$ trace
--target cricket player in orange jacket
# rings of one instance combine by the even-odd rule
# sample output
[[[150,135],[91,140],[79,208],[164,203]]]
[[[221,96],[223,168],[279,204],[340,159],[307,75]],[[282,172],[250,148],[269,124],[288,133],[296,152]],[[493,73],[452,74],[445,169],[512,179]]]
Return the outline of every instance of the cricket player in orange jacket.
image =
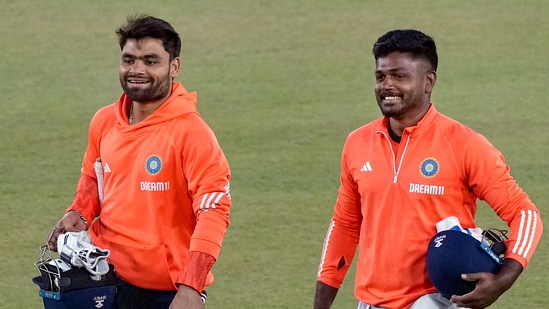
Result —
[[[324,243],[318,272],[314,309],[330,308],[358,247],[359,253],[355,284],[355,295],[359,302],[358,308],[421,309],[466,307],[475,309],[488,307],[513,284],[529,261],[539,241],[543,229],[538,210],[511,176],[502,154],[481,135],[462,124],[439,113],[429,99],[436,81],[438,60],[435,43],[432,38],[417,30],[393,30],[380,37],[374,45],[373,52],[376,62],[375,95],[383,117],[357,129],[349,135],[342,152],[340,186],[333,216]],[[498,273],[471,273],[461,275],[464,280],[476,282],[475,290],[464,295],[453,295],[450,300],[442,297],[433,286],[426,271],[426,253],[429,241],[436,233],[436,223],[450,216],[458,217],[463,227],[473,228],[478,199],[486,201],[511,229],[503,266]]]
[[[121,280],[117,295],[117,308],[203,308],[200,293],[214,280],[210,271],[219,253],[229,221],[230,197],[229,186],[230,172],[228,164],[214,134],[196,110],[197,93],[186,91],[182,84],[173,81],[180,71],[180,37],[167,21],[150,16],[129,17],[126,25],[117,30],[121,49],[120,80],[124,92],[116,103],[102,108],[94,115],[89,128],[88,144],[84,157],[79,181],[73,203],[48,237],[50,248],[55,249],[59,233],[89,229],[94,245],[110,250],[112,262]],[[94,164],[100,164],[103,175],[103,185],[99,189]]]

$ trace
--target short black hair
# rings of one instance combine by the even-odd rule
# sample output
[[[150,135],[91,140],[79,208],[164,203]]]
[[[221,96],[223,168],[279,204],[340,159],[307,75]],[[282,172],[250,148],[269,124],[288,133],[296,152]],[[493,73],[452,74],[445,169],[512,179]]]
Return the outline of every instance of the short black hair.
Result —
[[[128,39],[134,39],[138,40],[147,37],[149,37],[162,40],[164,49],[170,54],[170,61],[180,56],[181,42],[179,35],[169,23],[161,19],[143,14],[141,15],[129,16],[127,20],[127,24],[116,30],[116,34],[118,35],[120,47],[122,50]]]
[[[432,37],[429,36],[418,30],[412,29],[400,29],[387,32],[376,41],[373,46],[373,54],[376,60],[381,57],[384,57],[393,52],[399,52],[408,54],[414,58],[421,58],[427,60],[431,65],[433,70],[436,71],[438,66],[438,58],[436,49],[436,45]]]

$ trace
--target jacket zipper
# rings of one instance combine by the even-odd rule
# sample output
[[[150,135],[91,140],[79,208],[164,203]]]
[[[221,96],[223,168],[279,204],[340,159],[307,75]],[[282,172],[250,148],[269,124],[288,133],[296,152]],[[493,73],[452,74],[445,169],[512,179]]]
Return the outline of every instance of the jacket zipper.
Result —
[[[403,159],[405,155],[411,136],[411,134],[406,134],[408,135],[406,141],[405,147],[399,163],[397,168],[396,161],[396,155],[392,144],[389,136],[383,131],[375,131],[378,133],[382,134],[385,138],[389,144],[389,146],[391,150],[393,160],[393,172],[394,174],[393,179],[393,183],[397,183],[398,178],[401,166],[402,166]]]

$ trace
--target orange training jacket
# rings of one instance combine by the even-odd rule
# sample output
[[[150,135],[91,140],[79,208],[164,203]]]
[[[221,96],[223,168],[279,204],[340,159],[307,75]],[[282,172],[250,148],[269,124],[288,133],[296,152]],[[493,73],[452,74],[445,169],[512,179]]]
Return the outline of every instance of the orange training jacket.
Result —
[[[425,259],[429,241],[436,233],[435,223],[449,216],[456,216],[464,227],[476,227],[474,220],[478,199],[485,200],[510,227],[510,236],[507,242],[508,250],[505,257],[514,259],[526,266],[538,243],[543,229],[538,210],[511,176],[502,154],[481,135],[467,127],[437,112],[432,104],[429,111],[416,126],[405,128],[400,144],[392,141],[388,134],[388,118],[383,117],[354,131],[349,135],[342,152],[340,186],[332,220],[325,239],[318,272],[318,280],[336,288],[340,287],[358,246],[359,254],[355,283],[355,295],[357,299],[371,305],[392,309],[408,308],[420,295],[436,292],[427,275]]]
[[[90,234],[95,245],[111,250],[111,259],[119,276],[128,283],[144,288],[159,290],[175,290],[178,281],[183,272],[189,251],[205,252],[217,259],[229,220],[230,198],[229,187],[230,171],[225,157],[212,131],[196,111],[197,97],[196,92],[188,93],[180,83],[172,83],[172,95],[148,118],[132,126],[128,125],[128,112],[131,101],[124,93],[116,103],[100,109],[90,123],[88,146],[82,163],[82,176],[96,178],[93,164],[100,158],[104,174],[104,199],[102,203],[74,203],[69,209],[77,210],[91,223],[94,218],[99,218],[92,224]],[[206,285],[214,281],[210,273]]]

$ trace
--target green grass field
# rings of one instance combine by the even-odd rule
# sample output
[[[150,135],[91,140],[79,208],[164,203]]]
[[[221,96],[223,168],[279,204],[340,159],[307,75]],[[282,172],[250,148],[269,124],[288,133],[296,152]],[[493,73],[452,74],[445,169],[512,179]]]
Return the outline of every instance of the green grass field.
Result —
[[[231,164],[233,205],[230,225],[220,258],[213,269],[217,280],[209,289],[208,308],[228,309],[259,308],[311,308],[321,247],[336,197],[341,149],[348,132],[380,116],[373,94],[374,68],[371,46],[377,37],[394,28],[417,28],[433,36],[438,46],[440,62],[433,100],[439,110],[484,134],[503,152],[515,178],[541,210],[543,219],[549,223],[549,159],[549,109],[546,101],[549,71],[549,3],[543,0],[521,1],[500,0],[478,1],[298,1],[292,0],[270,1],[67,1],[2,0],[0,15],[0,223],[0,308],[42,308],[37,286],[30,279],[38,273],[32,264],[39,259],[38,246],[72,200],[85,147],[88,122],[97,109],[116,100],[121,92],[118,77],[119,50],[114,30],[124,23],[128,14],[146,13],[169,20],[182,36],[182,71],[178,79],[191,91],[199,91],[199,111],[214,130]],[[531,262],[516,284],[490,308],[547,308],[549,245],[544,236]],[[332,308],[357,308],[353,294],[353,266]],[[480,206],[477,219],[480,227],[504,227],[488,206]]]

